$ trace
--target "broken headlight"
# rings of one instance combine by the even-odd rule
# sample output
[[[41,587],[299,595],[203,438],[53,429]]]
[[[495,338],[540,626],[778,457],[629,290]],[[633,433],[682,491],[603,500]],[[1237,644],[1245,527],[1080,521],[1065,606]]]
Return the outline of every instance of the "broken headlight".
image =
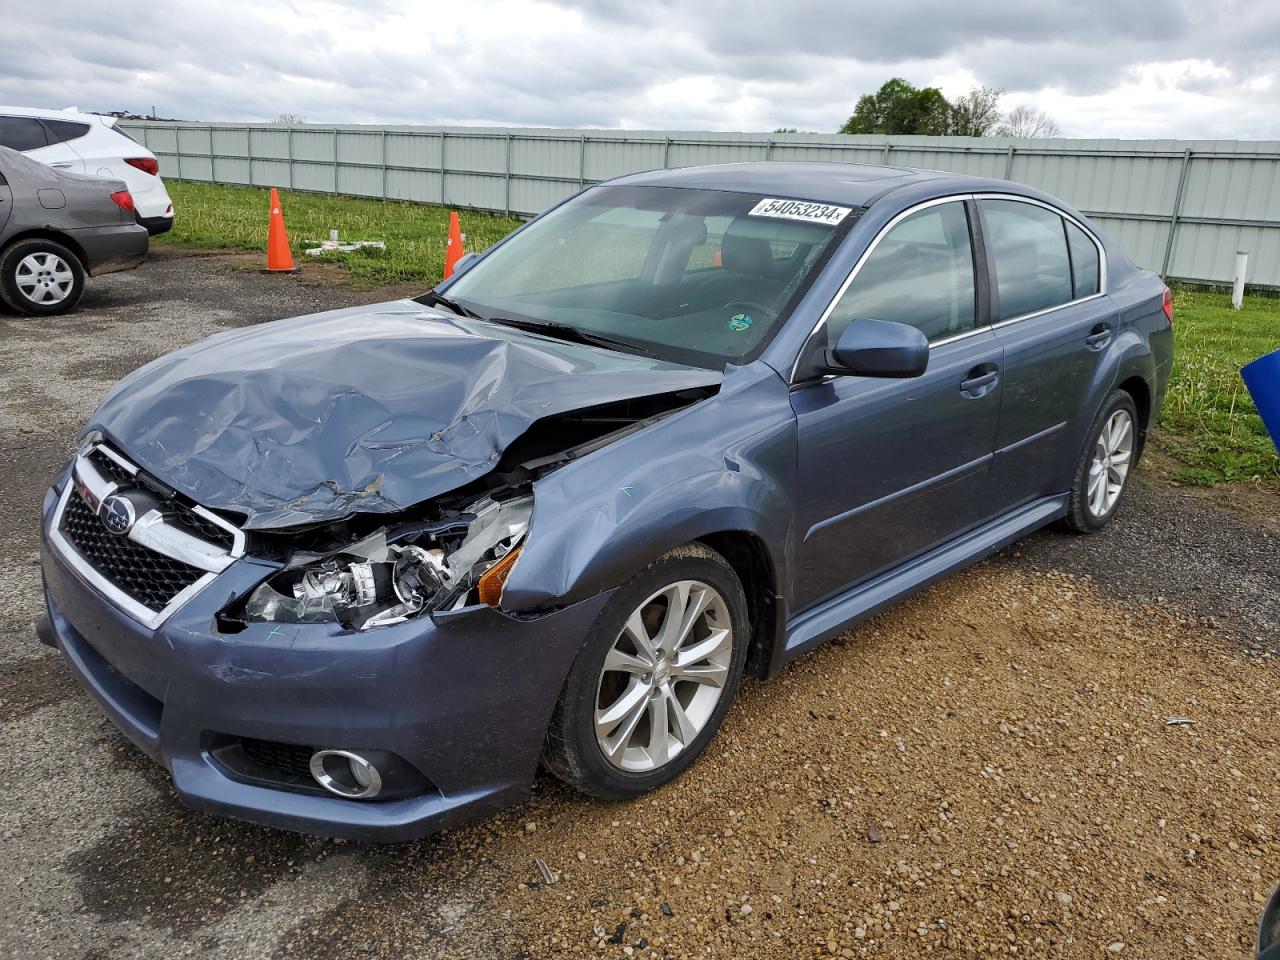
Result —
[[[345,547],[322,554],[296,553],[283,569],[254,589],[244,605],[245,621],[303,623],[338,622],[358,630],[398,623],[434,609],[467,603],[471,599],[497,606],[505,580],[518,554],[533,509],[531,496],[500,502],[485,498],[467,509],[472,518],[462,533],[455,524],[440,529],[431,525],[381,530]]]

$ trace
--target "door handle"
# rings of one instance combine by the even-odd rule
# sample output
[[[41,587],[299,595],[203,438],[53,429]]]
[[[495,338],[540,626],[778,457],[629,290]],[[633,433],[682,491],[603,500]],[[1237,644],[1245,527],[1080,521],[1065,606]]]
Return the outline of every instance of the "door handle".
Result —
[[[70,162],[55,162],[50,164],[51,167],[60,169],[64,169],[71,168],[73,164]]]
[[[1112,333],[1111,325],[1107,323],[1100,323],[1093,327],[1085,339],[1086,345],[1091,348],[1098,348],[1106,344],[1111,337]]]
[[[996,384],[998,380],[998,371],[992,364],[984,364],[970,370],[966,379],[961,382],[960,387],[962,393],[972,397],[977,397],[989,392],[989,388]]]

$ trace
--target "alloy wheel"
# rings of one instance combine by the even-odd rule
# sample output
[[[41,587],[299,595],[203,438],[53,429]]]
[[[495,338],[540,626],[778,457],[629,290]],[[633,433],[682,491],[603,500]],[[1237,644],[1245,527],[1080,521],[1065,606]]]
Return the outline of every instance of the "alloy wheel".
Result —
[[[668,763],[683,750],[688,749],[713,716],[728,677],[735,645],[727,602],[715,588],[699,580],[681,580],[654,593],[631,613],[605,657],[597,689],[594,719],[597,743],[610,764],[628,772],[649,773]]]
[[[71,268],[59,255],[49,252],[37,252],[24,257],[18,264],[15,276],[15,282],[18,289],[27,299],[36,304],[54,304],[65,300],[74,286],[75,278]]]
[[[1097,518],[1105,517],[1114,507],[1123,489],[1132,460],[1134,437],[1134,420],[1126,409],[1115,410],[1107,420],[1096,441],[1094,455],[1090,465],[1087,492],[1087,500],[1090,513]]]

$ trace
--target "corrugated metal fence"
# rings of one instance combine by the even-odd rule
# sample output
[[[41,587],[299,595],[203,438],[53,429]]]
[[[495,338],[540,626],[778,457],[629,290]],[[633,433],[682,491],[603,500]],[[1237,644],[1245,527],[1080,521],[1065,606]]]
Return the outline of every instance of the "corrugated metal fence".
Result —
[[[1235,251],[1250,251],[1249,283],[1280,288],[1280,142],[1144,140],[1043,140],[586,130],[515,128],[199,124],[128,121],[121,125],[160,157],[163,176],[176,179],[267,186],[367,197],[400,199],[532,216],[586,185],[623,174],[651,169],[748,160],[831,160],[901,164],[1013,180],[1043,189],[1088,214],[1141,265],[1173,278],[1214,283],[1231,282]]]

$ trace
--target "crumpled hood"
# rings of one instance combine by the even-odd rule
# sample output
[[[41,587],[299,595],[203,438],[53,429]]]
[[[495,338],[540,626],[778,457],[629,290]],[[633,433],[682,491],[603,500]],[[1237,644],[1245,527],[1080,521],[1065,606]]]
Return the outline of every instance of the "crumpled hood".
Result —
[[[205,506],[247,514],[249,528],[276,528],[341,518],[353,513],[392,513],[449,491],[492,470],[506,447],[538,419],[598,404],[719,383],[720,373],[533,336],[445,314],[408,300],[300,317],[220,334],[153,361],[117,383],[90,421],[145,470]]]

